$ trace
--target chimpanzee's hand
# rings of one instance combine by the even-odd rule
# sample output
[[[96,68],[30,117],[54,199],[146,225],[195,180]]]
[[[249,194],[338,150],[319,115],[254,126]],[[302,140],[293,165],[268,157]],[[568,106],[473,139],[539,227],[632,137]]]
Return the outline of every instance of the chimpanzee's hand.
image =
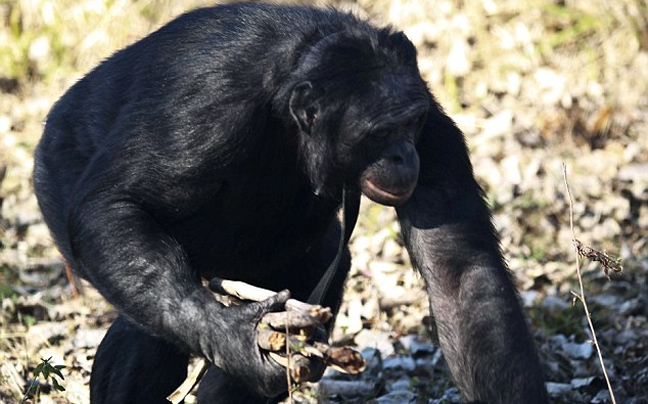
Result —
[[[294,300],[289,300],[286,304],[288,310],[281,312],[274,312],[264,315],[262,319],[263,328],[259,327],[258,343],[263,350],[268,352],[271,358],[290,370],[290,376],[295,382],[314,381],[320,380],[326,368],[325,360],[329,360],[330,348],[327,343],[327,333],[322,323],[330,320],[330,312],[328,308],[324,309],[318,306],[313,306]]]
[[[289,299],[290,293],[287,289],[263,301],[234,306],[223,309],[221,320],[225,329],[219,330],[220,337],[218,341],[211,341],[215,345],[218,358],[212,358],[213,362],[241,384],[247,386],[258,394],[267,397],[274,397],[286,391],[288,387],[286,379],[286,369],[268,357],[259,347],[257,341],[257,327],[263,315],[267,313],[285,310],[285,302]]]

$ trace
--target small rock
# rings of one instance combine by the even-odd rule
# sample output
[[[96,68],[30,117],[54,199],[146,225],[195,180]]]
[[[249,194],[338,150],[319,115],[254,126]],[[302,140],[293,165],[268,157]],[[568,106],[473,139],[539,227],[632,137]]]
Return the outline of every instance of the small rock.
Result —
[[[447,58],[446,67],[451,75],[459,77],[466,75],[471,70],[471,62],[468,56],[470,49],[464,38],[457,38],[453,43]]]
[[[590,358],[593,352],[593,348],[592,344],[588,342],[582,343],[576,343],[568,342],[562,345],[563,351],[570,357],[574,359],[586,359]]]
[[[395,391],[374,400],[369,401],[368,403],[373,404],[403,404],[414,403],[416,399],[415,394],[409,391],[405,391],[399,390],[400,391]]]
[[[589,377],[585,378],[576,378],[571,380],[571,385],[573,389],[578,389],[580,388],[589,386],[595,378],[596,377]]]
[[[399,258],[402,251],[402,247],[393,239],[387,239],[383,245],[382,254],[382,259],[388,261],[397,261]]]
[[[594,404],[598,404],[609,403],[611,402],[609,390],[601,390],[592,398],[591,403]]]
[[[81,348],[94,348],[98,347],[105,335],[107,330],[99,329],[79,329],[76,333],[75,337],[71,342],[72,346],[78,349]]]
[[[484,121],[483,132],[483,136],[489,138],[501,136],[509,134],[512,125],[513,119],[513,114],[511,110],[504,110],[499,113],[490,118],[489,118]]]
[[[634,181],[638,182],[643,181],[648,181],[648,163],[637,163],[633,164],[629,164],[625,166],[620,167],[617,175],[620,180],[625,181]]]
[[[552,295],[548,295],[542,302],[542,307],[551,310],[556,310],[556,311],[568,309],[570,305],[562,299]]]
[[[410,372],[414,370],[416,366],[414,361],[411,357],[407,356],[397,356],[395,357],[390,357],[385,359],[383,365],[384,369],[395,370],[402,370]]]
[[[323,397],[335,395],[345,397],[353,397],[364,396],[372,394],[376,387],[374,383],[365,381],[352,381],[344,380],[322,379],[318,385],[318,393]]]
[[[68,328],[65,323],[55,322],[46,322],[39,322],[29,327],[27,334],[27,339],[31,345],[37,347],[45,344],[58,337],[65,337],[68,333]]]
[[[387,274],[392,274],[398,271],[399,266],[392,262],[380,261],[372,261],[369,265],[369,269],[374,272],[381,272]]]
[[[51,46],[49,40],[46,36],[39,36],[32,42],[29,48],[28,56],[29,60],[33,62],[42,63],[46,62],[50,55]]]
[[[426,342],[422,342],[414,335],[408,335],[403,337],[399,340],[403,347],[409,351],[411,355],[416,356],[432,355],[436,349],[432,343]]]
[[[618,222],[611,218],[607,218],[600,225],[596,225],[592,230],[591,236],[593,240],[608,240],[613,238],[621,233],[621,228]]]
[[[573,389],[572,388],[571,384],[549,382],[545,383],[547,391],[550,397],[555,397],[563,395],[571,391]]]
[[[607,307],[611,307],[616,304],[620,301],[620,297],[618,296],[613,295],[609,294],[605,294],[603,295],[598,295],[592,296],[588,298],[588,301],[594,302],[602,306]]]
[[[445,391],[443,396],[438,399],[430,401],[435,404],[456,404],[461,403],[460,395],[458,389],[455,387],[451,387]]]
[[[538,291],[532,290],[527,290],[529,291],[524,291],[521,293],[521,297],[522,301],[524,307],[532,307],[540,294]]]
[[[379,350],[372,348],[364,348],[361,352],[362,357],[365,359],[366,366],[366,370],[363,372],[363,376],[379,377],[379,376],[383,369],[383,363],[382,356]]]
[[[401,378],[389,384],[388,389],[390,392],[399,391],[409,391],[409,390],[411,386],[411,380],[408,378]]]
[[[623,345],[636,341],[640,338],[634,330],[624,330],[614,336],[614,340],[616,344]]]
[[[383,358],[393,355],[395,351],[393,346],[391,333],[371,331],[366,329],[364,329],[356,335],[354,339],[357,346],[363,348],[367,347],[379,350]]]
[[[19,369],[19,365],[8,362],[6,362],[0,365],[0,378],[3,383],[3,390],[6,394],[11,393],[15,395],[19,395],[23,393],[23,388],[26,384],[25,380],[21,375]]]
[[[7,133],[11,130],[12,124],[11,118],[8,116],[4,115],[0,115],[0,134]]]

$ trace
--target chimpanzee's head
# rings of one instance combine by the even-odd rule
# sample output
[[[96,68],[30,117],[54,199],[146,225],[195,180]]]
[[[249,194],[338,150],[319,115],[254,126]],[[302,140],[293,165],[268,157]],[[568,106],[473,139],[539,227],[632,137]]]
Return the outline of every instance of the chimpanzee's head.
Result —
[[[397,206],[406,202],[413,192],[418,180],[419,164],[416,143],[429,106],[429,93],[416,65],[416,50],[402,33],[384,30],[372,37],[344,32],[325,37],[315,44],[304,58],[300,69],[301,80],[293,87],[289,105],[291,114],[299,128],[303,159],[316,192],[325,193],[343,184],[357,184],[368,198],[383,205]]]

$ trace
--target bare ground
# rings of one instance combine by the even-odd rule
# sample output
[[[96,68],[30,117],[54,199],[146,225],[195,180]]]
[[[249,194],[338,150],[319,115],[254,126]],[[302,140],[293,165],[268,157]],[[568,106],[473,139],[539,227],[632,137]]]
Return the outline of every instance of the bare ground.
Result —
[[[503,249],[517,282],[542,356],[549,389],[555,403],[611,403],[580,303],[573,305],[570,290],[578,290],[562,167],[565,163],[575,202],[573,206],[576,237],[585,244],[622,258],[624,271],[608,280],[598,262],[583,261],[586,296],[617,403],[648,403],[648,7],[645,0],[621,0],[613,2],[567,1],[488,1],[360,0],[336,4],[403,29],[419,49],[420,68],[434,93],[467,134],[476,173],[487,192],[502,239]],[[62,366],[64,392],[55,391],[42,375],[36,380],[40,393],[31,402],[87,403],[89,374],[96,347],[116,313],[88,284],[76,298],[39,213],[31,189],[32,152],[41,132],[41,123],[52,104],[72,82],[115,49],[138,38],[199,1],[7,0],[0,2],[0,298],[0,402],[17,403],[25,397],[41,358]],[[366,203],[352,242],[355,263],[333,339],[360,347],[369,360],[369,370],[352,380],[364,395],[343,394],[350,378],[331,372],[319,386],[305,386],[293,397],[295,402],[451,403],[458,398],[443,365],[441,353],[430,343],[426,327],[426,300],[421,280],[411,269],[391,210]]]

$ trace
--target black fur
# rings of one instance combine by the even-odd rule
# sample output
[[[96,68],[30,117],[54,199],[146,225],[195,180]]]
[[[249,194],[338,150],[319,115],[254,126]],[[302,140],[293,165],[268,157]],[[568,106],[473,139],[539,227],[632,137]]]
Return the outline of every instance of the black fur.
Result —
[[[92,403],[162,402],[184,375],[188,352],[204,356],[221,369],[213,369],[200,395],[202,402],[260,402],[286,392],[284,370],[259,352],[254,335],[255,325],[264,312],[281,309],[288,292],[264,302],[224,309],[201,284],[201,278],[237,279],[275,290],[289,289],[295,298],[305,300],[335,254],[340,232],[336,217],[344,184],[358,188],[376,202],[396,206],[412,263],[426,281],[440,339],[449,367],[466,400],[494,403],[545,403],[546,396],[537,356],[503,260],[486,205],[474,177],[462,134],[438,106],[417,71],[415,49],[403,34],[390,28],[378,29],[344,12],[309,8],[251,4],[239,4],[195,10],[110,57],[72,87],[53,107],[36,154],[34,185],[45,218],[65,259],[122,313],[100,347],[92,375]],[[349,262],[347,257],[324,303],[337,310]]]

